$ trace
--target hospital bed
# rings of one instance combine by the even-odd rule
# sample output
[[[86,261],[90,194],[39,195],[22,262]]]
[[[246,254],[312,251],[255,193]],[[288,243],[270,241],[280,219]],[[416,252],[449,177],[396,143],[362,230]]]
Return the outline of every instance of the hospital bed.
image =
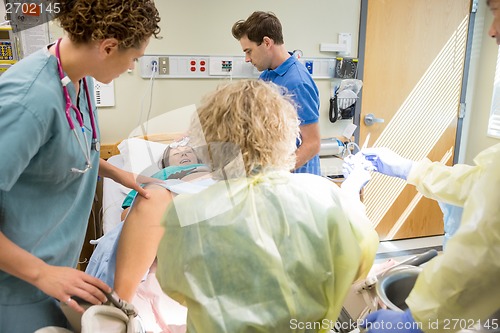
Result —
[[[138,311],[145,328],[149,332],[155,332],[176,333],[185,332],[187,309],[163,293],[154,274],[150,272],[138,288],[137,293],[132,302]],[[168,143],[180,137],[178,133],[151,136],[146,139],[140,138],[129,138],[118,144],[115,151],[120,153],[108,158],[108,162],[115,166],[138,174],[151,175],[159,169],[159,162]],[[103,183],[102,212],[102,223],[103,233],[107,233],[122,222],[121,217],[122,210],[121,205],[130,190],[108,178],[104,178]]]

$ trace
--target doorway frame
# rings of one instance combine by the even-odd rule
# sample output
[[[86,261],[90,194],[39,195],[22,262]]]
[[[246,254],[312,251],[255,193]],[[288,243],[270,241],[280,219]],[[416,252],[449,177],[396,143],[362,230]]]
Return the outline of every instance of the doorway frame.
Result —
[[[467,41],[463,72],[462,85],[460,97],[460,112],[458,116],[454,150],[453,159],[453,164],[458,163],[463,129],[463,123],[465,115],[467,91],[471,60],[474,31],[477,9],[479,0],[472,0],[471,8],[469,16]],[[357,70],[358,79],[363,80],[366,45],[366,36],[368,9],[368,0],[361,0],[360,13],[360,20],[358,40],[358,58],[359,60]],[[359,98],[359,103],[355,103],[355,111],[353,119],[353,123],[358,127],[354,134],[355,142],[359,144],[360,127],[361,119],[361,109],[363,94],[363,90],[360,91]]]

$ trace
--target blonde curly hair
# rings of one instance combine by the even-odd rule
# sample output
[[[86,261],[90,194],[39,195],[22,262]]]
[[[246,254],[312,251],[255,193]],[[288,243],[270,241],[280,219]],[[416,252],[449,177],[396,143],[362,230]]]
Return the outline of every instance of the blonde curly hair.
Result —
[[[201,105],[191,123],[190,130],[191,144],[198,147],[207,146],[203,155],[208,155],[208,162],[215,171],[224,169],[225,176],[218,174],[217,178],[230,178],[242,176],[242,169],[247,176],[271,169],[278,170],[293,170],[295,163],[296,140],[299,134],[299,122],[296,110],[296,105],[284,89],[270,82],[265,82],[261,80],[243,80],[220,86],[213,92],[205,96]],[[242,157],[242,165],[237,163],[238,156]],[[207,161],[207,156],[201,158]]]
[[[153,35],[157,38],[161,29],[158,24],[160,20],[159,14],[152,0],[61,0],[63,1],[53,0],[59,2],[61,10],[56,17],[62,27],[68,34],[70,39],[75,43],[82,44],[109,38],[114,38],[118,40],[120,49],[139,48],[141,44]]]

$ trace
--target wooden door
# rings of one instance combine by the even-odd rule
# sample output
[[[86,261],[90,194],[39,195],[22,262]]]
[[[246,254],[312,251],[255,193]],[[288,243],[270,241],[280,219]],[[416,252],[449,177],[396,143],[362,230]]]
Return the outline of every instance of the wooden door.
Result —
[[[367,134],[371,133],[369,146],[385,146],[406,157],[417,161],[425,157],[452,165],[459,108],[471,4],[471,0],[363,0],[366,11],[366,37],[363,57],[363,88],[361,104],[359,143],[363,143]],[[437,202],[423,197],[412,186],[401,180],[375,173],[365,189],[364,198],[368,215],[374,223],[381,239],[386,240],[443,234],[443,216]],[[373,114],[375,118],[383,118],[384,122],[366,126],[363,120],[367,114]]]

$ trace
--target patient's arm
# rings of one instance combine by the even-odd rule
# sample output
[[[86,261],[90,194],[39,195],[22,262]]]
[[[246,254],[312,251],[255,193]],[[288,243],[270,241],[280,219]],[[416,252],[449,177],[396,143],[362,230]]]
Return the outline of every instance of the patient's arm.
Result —
[[[137,196],[125,220],[118,246],[114,287],[119,296],[126,301],[131,301],[142,278],[152,264],[155,258],[158,246],[163,234],[163,229],[159,224],[167,207],[172,200],[172,196],[171,192],[160,186],[152,184],[146,186],[151,198],[147,199]]]

